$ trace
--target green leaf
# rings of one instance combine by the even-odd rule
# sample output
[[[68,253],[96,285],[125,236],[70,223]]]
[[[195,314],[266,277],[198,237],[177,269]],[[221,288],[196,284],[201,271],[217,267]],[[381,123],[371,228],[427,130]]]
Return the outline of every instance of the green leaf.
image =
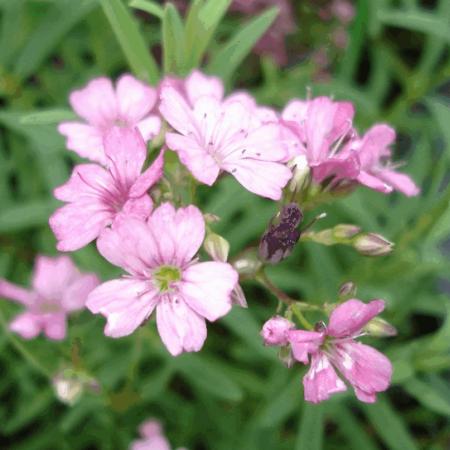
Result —
[[[100,0],[104,12],[109,21],[119,43],[125,55],[132,70],[138,78],[144,79],[153,84],[157,83],[159,79],[159,70],[139,30],[136,22],[127,8],[120,0]]]
[[[333,404],[333,414],[332,419],[338,424],[338,430],[347,438],[347,448],[352,449],[377,450],[379,448],[365,430],[363,425],[348,408],[341,403]]]
[[[248,54],[256,43],[272,24],[279,12],[278,7],[273,7],[258,16],[245,25],[241,30],[237,31],[234,35],[213,57],[208,67],[208,72],[221,76],[227,83],[240,64]]]
[[[217,362],[192,354],[185,354],[178,357],[175,363],[175,367],[183,374],[189,382],[200,390],[208,393],[222,399],[230,401],[239,401],[243,395],[241,388],[230,378],[223,373],[218,367]]]
[[[299,427],[296,443],[295,450],[318,450],[322,449],[323,437],[324,416],[323,412],[324,406],[323,404],[313,404],[305,402],[304,405]]]
[[[379,434],[379,436],[390,450],[418,450],[402,418],[392,407],[385,396],[379,396],[376,403],[372,404],[364,404],[362,405],[370,421]]]
[[[17,231],[28,228],[47,224],[49,216],[55,208],[55,202],[47,200],[38,200],[12,206],[2,210],[0,213],[0,233]]]
[[[26,114],[19,118],[19,123],[22,125],[46,125],[60,123],[58,122],[77,119],[77,115],[70,110],[66,109],[55,109],[53,110],[49,110]]]
[[[416,10],[418,11],[410,11],[386,9],[387,10],[378,10],[378,20],[386,25],[389,25],[410,30],[421,32],[438,37],[450,42],[450,37],[448,20],[444,17],[440,17],[430,12]]]
[[[51,7],[32,34],[28,36],[27,43],[17,57],[13,71],[19,77],[23,79],[35,72],[43,61],[61,41],[64,35],[79,21],[96,6],[96,0],[83,0],[76,2],[69,0],[62,0]]]
[[[450,416],[450,398],[447,393],[442,393],[429,382],[425,382],[417,378],[411,378],[405,382],[402,386],[409,394],[415,398],[425,407],[441,415]]]
[[[171,3],[167,3],[165,9],[162,24],[163,54],[164,72],[181,75],[184,67],[185,50],[184,46],[185,42],[183,22],[176,8]]]
[[[221,20],[225,14],[232,0],[210,0],[206,2],[203,0],[198,0],[193,2],[189,10],[186,21],[186,46],[188,57],[188,70],[196,67],[201,63],[203,56]]]
[[[162,19],[164,15],[164,8],[154,2],[149,0],[132,0],[129,4],[130,7],[144,11],[157,17],[160,19]]]

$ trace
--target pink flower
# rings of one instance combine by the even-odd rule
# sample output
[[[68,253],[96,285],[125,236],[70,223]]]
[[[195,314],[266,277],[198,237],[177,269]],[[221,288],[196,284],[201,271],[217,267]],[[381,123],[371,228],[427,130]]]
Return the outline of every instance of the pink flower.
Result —
[[[335,308],[331,314],[328,326],[319,331],[288,330],[288,339],[291,344],[294,359],[308,365],[308,356],[311,355],[311,367],[303,379],[305,400],[315,403],[328,399],[332,394],[346,390],[346,386],[336,373],[336,367],[339,371],[352,386],[358,399],[367,403],[372,403],[376,401],[376,394],[387,389],[390,383],[392,368],[390,361],[382,354],[373,348],[355,341],[357,337],[363,334],[361,330],[367,323],[384,309],[384,300],[374,300],[367,304],[355,299],[351,299]]]
[[[71,93],[70,98],[70,103],[75,112],[87,122],[63,122],[58,127],[58,131],[67,138],[66,144],[69,149],[74,151],[81,156],[103,164],[108,163],[104,152],[103,141],[107,133],[114,127],[118,126],[126,128],[138,128],[146,142],[158,134],[160,129],[160,119],[157,115],[149,113],[155,106],[157,98],[157,93],[156,89],[138,80],[129,74],[125,74],[119,78],[115,89],[110,79],[103,77],[97,78],[89,82],[86,87]]]
[[[193,106],[181,95],[178,89],[167,85],[162,87],[160,111],[177,133],[166,133],[166,143],[169,148],[177,152],[181,161],[190,171],[197,180],[210,186],[215,182],[222,171],[230,172],[247,190],[262,196],[277,200],[281,197],[282,189],[291,177],[291,172],[283,163],[288,152],[282,140],[278,123],[263,123],[245,103],[236,99],[221,101],[214,95],[204,95],[194,100]]]
[[[357,179],[360,183],[378,191],[388,193],[397,190],[408,196],[414,196],[419,194],[420,190],[409,176],[395,171],[395,165],[390,163],[391,151],[389,147],[395,140],[396,137],[395,130],[387,125],[382,124],[378,124],[369,129],[362,138],[354,140],[351,147],[357,153],[360,163],[361,169]]]
[[[352,122],[354,113],[353,105],[348,102],[336,102],[327,97],[318,97],[309,101],[293,100],[287,105],[282,114],[283,120],[297,138],[300,145],[300,153],[305,155],[312,172],[314,180],[319,183],[331,177],[336,181],[347,179],[353,180],[359,175],[359,162],[357,156],[352,152],[347,151],[348,146],[346,141],[352,136],[353,132]]]
[[[139,429],[140,434],[142,439],[134,441],[131,445],[129,450],[171,450],[171,447],[166,437],[164,436],[162,428],[159,422],[155,420],[148,420],[141,425]],[[184,450],[180,448],[179,450]]]
[[[107,317],[106,336],[117,337],[129,335],[150,316],[155,308],[157,327],[162,340],[169,351],[174,356],[186,351],[197,351],[201,349],[207,334],[205,320],[213,321],[227,314],[231,307],[231,294],[238,281],[238,274],[229,264],[221,262],[199,262],[194,258],[203,241],[205,233],[205,224],[201,212],[193,205],[175,210],[171,204],[165,202],[155,210],[146,222],[130,218],[125,219],[112,228],[104,231],[97,242],[98,251],[111,263],[124,269],[129,275],[102,284],[91,293],[87,301],[87,307],[94,313],[100,313]]]
[[[290,321],[280,316],[274,316],[267,321],[264,325],[261,332],[265,345],[272,346],[288,345],[288,331],[294,328],[294,324]]]
[[[32,290],[24,289],[0,278],[0,297],[4,297],[18,302],[24,306],[26,310],[20,314],[10,323],[9,328],[27,340],[35,337],[42,331],[50,339],[59,340],[64,339],[66,332],[66,318],[69,313],[84,308],[85,303],[88,293],[98,285],[99,281],[96,275],[90,273],[86,274],[81,274],[68,256],[51,257],[37,256],[32,281]]]
[[[131,215],[145,219],[149,216],[152,209],[152,200],[146,191],[157,182],[162,175],[163,167],[163,152],[148,169],[141,173],[147,154],[146,146],[138,130],[115,127],[105,137],[104,142],[105,154],[108,161],[106,168],[96,164],[83,164],[75,167],[71,177],[65,184],[54,190],[55,198],[68,203],[56,211],[50,218],[49,223],[58,241],[57,248],[61,251],[73,251],[81,248],[97,238],[103,229],[124,216]]]

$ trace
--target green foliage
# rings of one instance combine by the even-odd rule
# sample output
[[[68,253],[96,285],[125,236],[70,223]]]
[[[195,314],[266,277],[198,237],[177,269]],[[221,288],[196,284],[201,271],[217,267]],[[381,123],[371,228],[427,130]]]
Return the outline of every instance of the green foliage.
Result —
[[[173,447],[258,450],[323,449],[422,449],[446,450],[450,428],[450,313],[447,283],[450,266],[444,243],[450,234],[448,174],[450,167],[449,101],[443,89],[450,75],[448,54],[450,2],[443,0],[426,10],[419,1],[358,1],[345,53],[331,62],[331,76],[315,82],[316,65],[311,55],[323,34],[330,33],[330,23],[306,23],[303,2],[293,2],[300,29],[289,40],[293,57],[290,64],[281,70],[268,57],[258,58],[250,50],[278,16],[274,7],[250,19],[226,13],[231,0],[193,0],[183,19],[173,5],[148,0],[18,1],[0,1],[0,94],[3,104],[0,117],[0,276],[27,285],[36,253],[55,254],[55,240],[48,227],[48,216],[57,206],[51,191],[66,180],[77,157],[64,148],[64,139],[56,133],[56,123],[74,118],[66,100],[70,91],[95,76],[129,71],[154,84],[161,78],[155,55],[161,54],[164,72],[183,76],[196,66],[222,77],[228,85],[247,88],[262,102],[279,108],[293,97],[304,98],[309,85],[315,95],[332,95],[355,102],[357,124],[361,131],[376,122],[389,122],[398,130],[397,158],[408,162],[404,168],[423,189],[420,197],[409,199],[397,194],[386,196],[360,188],[351,195],[308,214],[305,221],[324,210],[328,215],[315,229],[331,228],[340,223],[355,223],[367,231],[379,233],[396,244],[393,254],[377,259],[364,258],[345,246],[323,247],[310,242],[301,243],[288,259],[268,272],[272,281],[292,295],[316,303],[333,300],[341,283],[351,279],[359,286],[359,299],[384,298],[388,302],[384,317],[400,331],[398,337],[369,342],[388,354],[394,365],[393,387],[373,405],[358,404],[350,390],[319,406],[304,404],[301,379],[305,370],[300,364],[288,370],[278,360],[276,349],[262,346],[259,334],[262,323],[277,310],[276,299],[251,282],[243,283],[250,309],[234,308],[229,315],[208,327],[208,340],[202,352],[173,359],[162,346],[153,319],[131,337],[115,340],[103,336],[104,319],[86,311],[72,316],[67,340],[58,344],[41,338],[24,342],[7,331],[7,324],[20,310],[19,306],[2,300],[0,306],[0,422],[0,447],[22,450],[73,449],[125,449],[137,435],[137,426],[150,416],[162,420]],[[222,218],[211,227],[230,241],[232,258],[247,245],[257,243],[277,205],[244,191],[230,176],[219,181],[213,188],[198,187],[202,209]],[[87,392],[71,407],[56,400],[50,379],[62,366],[76,363],[101,383],[101,394]],[[102,259],[93,245],[73,254],[81,269],[95,271],[106,280],[118,272]],[[301,48],[307,48],[306,57],[297,58]]]

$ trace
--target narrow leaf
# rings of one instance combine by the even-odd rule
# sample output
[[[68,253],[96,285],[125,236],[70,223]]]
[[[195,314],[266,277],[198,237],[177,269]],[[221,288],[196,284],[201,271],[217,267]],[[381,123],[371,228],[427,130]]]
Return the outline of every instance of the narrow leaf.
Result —
[[[323,437],[323,410],[324,406],[320,404],[311,404],[305,402],[300,422],[299,430],[296,443],[295,450],[318,450],[322,449]]]
[[[127,8],[120,0],[100,0],[104,12],[110,23],[112,28],[132,70],[138,78],[148,80],[150,83],[155,84],[159,81],[159,73],[158,68],[139,30],[136,22]]]
[[[159,5],[152,1],[148,0],[134,0],[129,3],[130,8],[131,7],[146,12],[155,16],[159,18],[160,19],[162,19],[164,15],[164,9]]]
[[[19,123],[22,125],[45,125],[56,124],[62,121],[73,120],[78,117],[71,111],[67,109],[55,109],[53,110],[49,110],[26,114],[19,118]]]
[[[274,7],[269,9],[249,22],[228,41],[213,57],[208,67],[209,72],[221,76],[225,81],[229,81],[234,72],[260,38],[269,28],[277,16],[279,11],[278,7]]]
[[[164,11],[164,15],[162,25],[163,51],[164,69],[165,73],[172,73],[182,75],[182,71],[184,66],[184,60],[185,52],[184,45],[185,41],[183,24],[180,15],[174,6],[170,3],[168,3]]]

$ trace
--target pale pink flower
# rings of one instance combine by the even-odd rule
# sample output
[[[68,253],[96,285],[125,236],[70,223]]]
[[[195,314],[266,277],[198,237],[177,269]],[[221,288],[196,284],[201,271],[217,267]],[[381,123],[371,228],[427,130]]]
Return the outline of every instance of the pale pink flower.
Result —
[[[176,133],[166,133],[166,143],[169,148],[177,152],[181,161],[190,171],[197,180],[210,186],[215,182],[222,171],[229,172],[248,190],[256,194],[276,200],[281,198],[282,190],[292,175],[290,171],[283,163],[288,152],[282,140],[278,123],[263,123],[251,109],[238,99],[221,101],[213,95],[205,95],[198,97],[192,106],[176,88],[167,85],[162,87],[160,111],[169,124],[175,129]]]
[[[58,241],[57,248],[61,251],[73,251],[81,248],[97,238],[103,229],[122,217],[130,215],[146,219],[152,210],[152,199],[147,193],[148,189],[157,182],[162,175],[163,167],[163,156],[162,152],[148,169],[141,173],[147,154],[146,146],[138,130],[115,127],[105,136],[104,145],[107,161],[106,168],[96,164],[82,164],[75,167],[70,179],[63,185],[55,189],[54,194],[56,198],[69,204],[58,209],[50,218],[49,223]]]
[[[25,307],[25,312],[20,314],[10,323],[9,328],[26,339],[32,339],[42,332],[50,339],[61,340],[66,336],[66,316],[73,311],[84,309],[86,299],[90,291],[98,285],[99,281],[96,275],[89,273],[81,274],[68,256],[49,257],[37,256],[32,279],[32,290],[27,290],[0,278],[0,296],[16,301]]]
[[[104,152],[103,141],[107,133],[114,127],[132,128],[137,127],[146,142],[151,139],[159,133],[161,122],[159,117],[150,111],[155,107],[157,99],[157,93],[156,89],[138,80],[129,74],[125,74],[118,79],[115,89],[110,79],[103,77],[97,78],[89,82],[84,88],[72,92],[70,96],[70,103],[75,112],[87,122],[63,122],[58,127],[58,131],[67,138],[67,148],[74,151],[81,156],[103,164],[108,163]]]
[[[288,344],[288,331],[294,328],[294,324],[290,321],[283,317],[279,316],[275,316],[266,321],[262,328],[261,335],[264,341],[265,345],[272,346],[280,346]]]
[[[368,130],[361,139],[354,139],[351,145],[351,150],[357,153],[360,163],[360,172],[356,180],[370,188],[378,191],[388,193],[394,190],[400,191],[407,196],[414,196],[419,194],[420,190],[410,177],[395,170],[395,165],[390,162],[391,154],[390,146],[395,141],[396,135],[395,130],[387,125],[381,124],[377,124]]]
[[[131,443],[129,450],[172,450],[168,440],[164,435],[162,428],[159,422],[152,419],[145,422],[139,427],[139,432],[142,438]],[[178,450],[187,450],[185,449],[179,448]]]
[[[327,97],[319,97],[305,101],[299,100],[292,100],[283,111],[282,117],[286,124],[297,138],[299,143],[299,153],[305,155],[312,172],[314,180],[319,183],[331,177],[336,181],[347,179],[353,180],[359,173],[359,162],[357,156],[352,152],[347,152],[348,140],[353,136],[353,128],[352,123],[354,112],[353,105],[349,102],[336,102]]]
[[[373,348],[355,341],[356,338],[364,334],[362,330],[364,326],[384,309],[384,300],[374,300],[367,304],[355,299],[351,299],[336,307],[331,314],[328,326],[324,326],[318,331],[292,330],[288,331],[288,339],[291,345],[293,355],[296,360],[306,364],[311,356],[311,367],[303,379],[305,400],[310,402],[317,403],[329,398],[332,394],[347,390],[346,386],[336,373],[335,367],[353,387],[358,400],[368,403],[376,402],[376,394],[386,390],[390,383],[392,372],[392,366],[389,360],[382,354]]]
[[[213,321],[227,314],[231,307],[231,294],[238,281],[238,275],[231,265],[221,262],[197,262],[195,256],[203,241],[205,233],[205,224],[201,212],[193,205],[176,210],[170,203],[162,203],[145,222],[131,218],[125,219],[112,228],[104,231],[97,242],[98,251],[111,263],[124,269],[129,275],[102,284],[91,293],[87,301],[87,307],[94,313],[102,313],[107,319],[105,334],[112,337],[119,337],[129,335],[150,316],[155,308],[157,327],[162,340],[169,351],[174,356],[186,351],[198,351],[202,347],[207,335],[205,320]]]

